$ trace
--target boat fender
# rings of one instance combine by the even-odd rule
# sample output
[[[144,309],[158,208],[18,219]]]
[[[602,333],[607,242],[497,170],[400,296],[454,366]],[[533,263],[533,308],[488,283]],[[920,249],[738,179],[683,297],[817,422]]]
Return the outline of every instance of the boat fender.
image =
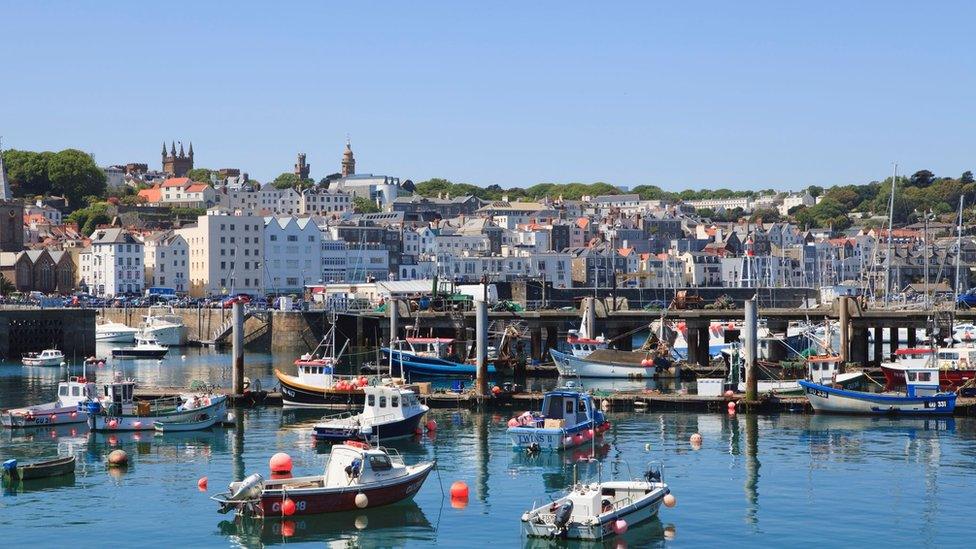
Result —
[[[3,462],[2,467],[3,471],[8,472],[6,473],[11,473],[16,470],[17,466],[17,459],[10,459]]]

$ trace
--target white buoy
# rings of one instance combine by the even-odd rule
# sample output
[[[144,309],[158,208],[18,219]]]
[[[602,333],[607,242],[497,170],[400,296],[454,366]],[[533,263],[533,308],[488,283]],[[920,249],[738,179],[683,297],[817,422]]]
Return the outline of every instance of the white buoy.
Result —
[[[185,355],[181,355],[181,360],[185,361],[186,359],[186,355],[184,354]]]
[[[645,443],[644,448],[645,451],[650,451],[651,449],[651,444],[649,443]]]
[[[368,497],[363,493],[358,493],[355,497],[355,503],[358,508],[364,508],[368,506]]]
[[[68,364],[64,361],[63,360],[60,364],[60,366],[64,367]]]

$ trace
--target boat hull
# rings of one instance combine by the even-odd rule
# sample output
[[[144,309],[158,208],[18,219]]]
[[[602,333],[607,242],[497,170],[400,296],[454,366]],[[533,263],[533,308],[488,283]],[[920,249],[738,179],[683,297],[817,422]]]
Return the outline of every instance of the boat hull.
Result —
[[[22,365],[27,366],[58,367],[65,360],[63,357],[45,358],[34,358],[24,357],[22,360]]]
[[[223,396],[211,397],[218,401],[208,406],[156,415],[141,416],[131,415],[110,415],[103,412],[95,415],[90,415],[88,423],[91,430],[96,431],[143,431],[154,430],[156,422],[168,423],[173,422],[187,422],[196,420],[200,414],[207,414],[218,418],[225,417],[227,406],[227,398]]]
[[[346,430],[337,427],[331,428],[326,425],[314,427],[313,433],[314,439],[333,442],[343,442],[347,440],[356,440],[369,441],[377,438],[381,441],[406,438],[416,435],[426,411],[401,420],[380,424],[375,424],[368,428],[352,427]]]
[[[63,458],[30,464],[18,465],[13,469],[3,471],[3,476],[12,480],[29,480],[62,476],[74,473],[76,464],[75,457],[71,457]]]
[[[66,425],[88,422],[88,412],[76,406],[58,406],[56,402],[35,406],[3,411],[0,415],[0,422],[6,428],[27,428],[41,426]]]
[[[392,361],[390,357],[391,352],[389,348],[381,348],[384,357],[383,364],[392,364],[394,372],[400,372],[402,376],[431,377],[466,377],[471,378],[477,375],[476,366],[472,364],[451,362],[440,358],[424,356],[397,350],[392,351]],[[498,369],[492,364],[487,364],[487,375],[496,375]]]
[[[536,448],[540,450],[557,451],[575,447],[591,442],[594,438],[601,437],[603,432],[609,428],[609,424],[605,423],[594,428],[594,421],[588,421],[570,428],[546,428],[523,426],[509,427],[507,431],[514,449],[525,449]],[[591,429],[595,431],[593,435],[588,435]]]
[[[656,372],[656,366],[645,367],[638,364],[610,363],[589,360],[551,349],[550,353],[560,375],[570,377],[610,378],[629,379],[644,379],[653,378]]]
[[[168,353],[168,349],[152,350],[120,349],[113,349],[112,354],[113,358],[130,359],[156,359],[163,358]]]
[[[361,389],[345,390],[313,387],[299,383],[295,377],[283,373],[275,369],[275,374],[280,384],[283,402],[285,407],[303,408],[347,409],[362,406],[365,401],[365,395]]]
[[[285,491],[278,489],[266,489],[261,495],[261,506],[265,517],[282,517],[281,503],[287,497],[295,502],[295,515],[307,515],[365,509],[396,503],[413,497],[420,489],[434,466],[433,461],[417,467],[407,475],[365,487],[361,486],[346,486],[339,488],[300,488],[290,487]],[[368,504],[362,508],[356,505],[357,494],[366,494]]]
[[[96,332],[95,341],[100,342],[129,343],[133,343],[135,338],[136,330],[131,331],[109,331],[101,333]]]
[[[184,344],[184,338],[185,328],[181,325],[170,324],[166,325],[161,325],[151,326],[144,328],[144,332],[148,335],[152,336],[160,345],[169,346],[180,346]]]
[[[615,536],[614,523],[618,520],[625,520],[629,528],[649,520],[657,515],[664,498],[670,491],[666,486],[652,490],[643,497],[626,506],[617,509],[609,513],[599,515],[599,521],[587,522],[571,521],[562,537],[565,539],[595,541]],[[554,535],[552,525],[541,521],[529,520],[522,518],[522,530],[525,535],[531,537],[550,537]]]
[[[947,415],[954,411],[957,396],[953,393],[940,393],[932,396],[916,397],[878,393],[871,393],[839,389],[802,380],[798,382],[804,390],[806,396],[816,412],[883,415],[894,414],[923,415]]]

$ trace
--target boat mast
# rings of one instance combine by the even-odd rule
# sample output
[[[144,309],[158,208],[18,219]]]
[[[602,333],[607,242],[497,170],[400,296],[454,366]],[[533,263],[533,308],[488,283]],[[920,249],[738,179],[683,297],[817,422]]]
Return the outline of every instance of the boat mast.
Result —
[[[898,163],[894,163],[893,173],[889,201],[889,226],[887,243],[886,266],[886,274],[885,278],[886,282],[884,304],[887,309],[889,303],[891,288],[891,263],[893,239],[892,240],[894,207],[894,198],[896,186]]]
[[[955,290],[956,298],[954,302],[954,307],[958,305],[958,296],[960,295],[961,289],[960,285],[961,279],[960,263],[961,259],[961,245],[962,231],[963,215],[964,195],[960,194],[959,200],[957,230],[957,235],[955,265]]]

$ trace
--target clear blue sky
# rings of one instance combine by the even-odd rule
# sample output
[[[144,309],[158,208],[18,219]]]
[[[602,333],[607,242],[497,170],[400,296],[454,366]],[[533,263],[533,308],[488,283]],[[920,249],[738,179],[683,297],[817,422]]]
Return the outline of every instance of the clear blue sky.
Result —
[[[530,2],[271,3],[223,2],[4,2],[0,10],[0,131],[6,147],[41,150],[76,147],[93,153],[100,165],[141,161],[158,168],[161,141],[193,140],[198,167],[239,167],[263,182],[292,167],[297,152],[305,151],[316,178],[337,171],[346,134],[351,135],[359,170],[421,180],[436,176],[483,185],[526,186],[539,182],[602,181],[623,185],[656,184],[664,188],[800,188],[810,184],[859,183],[888,176],[894,160],[908,173],[924,167],[944,176],[976,168],[976,41],[976,5],[971,2],[746,2],[667,2],[602,3]]]

